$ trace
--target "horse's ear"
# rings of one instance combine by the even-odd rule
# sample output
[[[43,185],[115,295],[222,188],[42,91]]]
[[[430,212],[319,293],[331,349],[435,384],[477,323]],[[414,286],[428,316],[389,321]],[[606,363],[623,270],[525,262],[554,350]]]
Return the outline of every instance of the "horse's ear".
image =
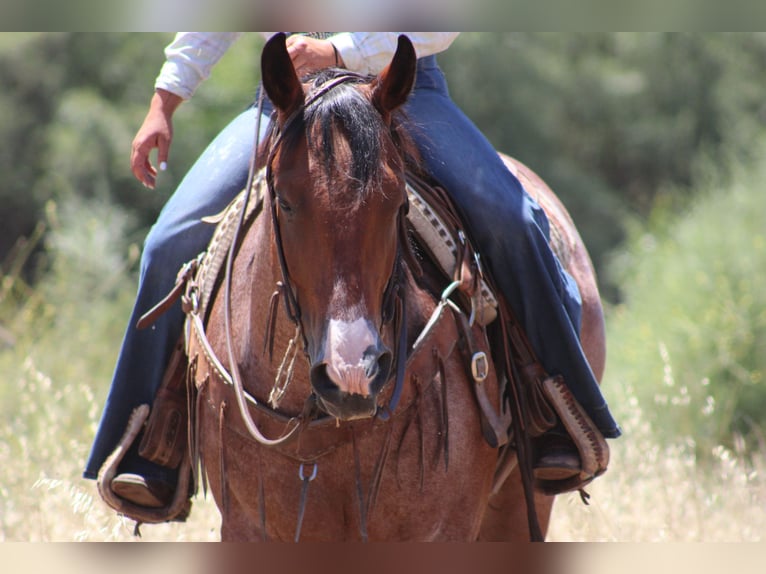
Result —
[[[416,73],[417,56],[413,44],[406,35],[399,35],[397,49],[391,62],[380,74],[373,83],[372,101],[387,123],[390,119],[391,113],[406,102],[414,84]]]
[[[263,87],[267,95],[280,114],[281,119],[288,116],[304,102],[304,93],[286,46],[286,34],[278,33],[268,40],[263,49],[261,59],[261,70]]]

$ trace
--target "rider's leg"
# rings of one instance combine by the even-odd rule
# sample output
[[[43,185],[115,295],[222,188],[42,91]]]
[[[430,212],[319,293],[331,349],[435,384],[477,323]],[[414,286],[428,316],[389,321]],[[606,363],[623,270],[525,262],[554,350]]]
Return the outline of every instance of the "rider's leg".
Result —
[[[209,146],[193,166],[164,207],[146,239],[142,256],[137,298],[117,361],[112,383],[84,475],[94,480],[101,466],[117,445],[132,410],[140,404],[151,404],[161,381],[172,350],[182,331],[184,317],[178,302],[145,330],[136,330],[137,319],[164,297],[173,287],[177,273],[182,264],[195,257],[206,248],[215,227],[200,221],[202,217],[220,212],[244,187],[253,146],[256,111],[252,107],[234,119]],[[122,462],[117,472],[134,474],[151,481],[175,484],[177,471],[160,466],[138,456],[136,440]],[[263,129],[268,122],[262,121]]]
[[[579,342],[581,302],[576,282],[564,270],[549,247],[549,224],[545,214],[498,157],[493,147],[449,98],[444,78],[432,57],[419,61],[418,80],[406,110],[416,126],[415,135],[416,141],[430,172],[450,193],[464,214],[477,246],[500,288],[525,330],[544,368],[551,374],[561,374],[575,396],[604,435],[611,438],[619,436],[620,429],[611,415]]]

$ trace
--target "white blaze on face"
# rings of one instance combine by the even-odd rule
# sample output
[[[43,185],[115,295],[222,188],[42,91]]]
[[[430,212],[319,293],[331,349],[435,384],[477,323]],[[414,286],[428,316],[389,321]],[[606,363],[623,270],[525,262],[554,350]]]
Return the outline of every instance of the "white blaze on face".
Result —
[[[376,338],[365,319],[360,318],[351,322],[331,320],[328,326],[324,352],[324,357],[327,368],[327,376],[343,391],[364,396],[369,396],[369,380],[365,373],[364,356],[366,349],[376,344]]]

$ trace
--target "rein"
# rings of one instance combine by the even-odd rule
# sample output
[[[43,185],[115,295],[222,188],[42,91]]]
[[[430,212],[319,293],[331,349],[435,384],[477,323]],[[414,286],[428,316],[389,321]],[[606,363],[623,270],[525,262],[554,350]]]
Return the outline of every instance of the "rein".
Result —
[[[259,92],[258,104],[256,112],[257,118],[254,142],[254,150],[251,158],[245,192],[244,205],[237,223],[227,257],[225,272],[224,301],[224,311],[226,342],[230,371],[237,402],[242,419],[249,433],[256,441],[265,446],[275,446],[283,443],[292,437],[300,427],[299,421],[290,430],[286,430],[282,436],[276,439],[270,439],[264,436],[258,428],[249,411],[238,363],[234,355],[234,346],[232,338],[231,319],[231,284],[234,255],[238,244],[240,232],[244,222],[246,210],[249,200],[255,173],[256,159],[260,142],[260,126],[263,103],[263,92],[262,88]]]

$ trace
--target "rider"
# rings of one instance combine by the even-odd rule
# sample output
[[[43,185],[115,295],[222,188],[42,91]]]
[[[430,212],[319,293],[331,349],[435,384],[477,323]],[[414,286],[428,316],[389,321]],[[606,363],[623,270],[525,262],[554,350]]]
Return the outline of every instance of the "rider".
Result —
[[[621,432],[611,415],[579,343],[581,303],[578,288],[549,248],[549,225],[545,214],[501,161],[493,147],[449,97],[446,82],[433,54],[447,49],[458,33],[408,33],[419,57],[416,83],[404,111],[419,126],[412,135],[430,174],[446,188],[462,210],[478,248],[502,292],[519,319],[546,372],[560,374],[605,438],[616,438]],[[206,248],[214,229],[200,218],[222,211],[245,185],[253,144],[257,111],[254,105],[235,118],[203,152],[163,209],[145,241],[136,302],[119,355],[112,384],[84,476],[93,479],[118,442],[133,408],[143,403],[151,404],[183,324],[183,313],[178,302],[148,329],[136,330],[137,319],[172,290],[179,267]],[[135,177],[149,189],[156,186],[157,170],[148,157],[155,147],[160,170],[165,170],[173,134],[172,116],[181,103],[189,99],[240,33],[179,33],[165,51],[166,60],[156,81],[148,113],[133,142],[130,164]],[[291,34],[287,40],[288,51],[299,76],[329,66],[343,67],[359,73],[377,74],[391,61],[399,33],[341,33]],[[134,442],[111,484],[116,494],[142,506],[162,507],[168,500],[178,473],[139,457]],[[563,448],[535,461],[539,468],[553,469],[553,475],[576,474],[580,461],[575,448]],[[261,128],[265,134],[272,108],[266,100]]]

